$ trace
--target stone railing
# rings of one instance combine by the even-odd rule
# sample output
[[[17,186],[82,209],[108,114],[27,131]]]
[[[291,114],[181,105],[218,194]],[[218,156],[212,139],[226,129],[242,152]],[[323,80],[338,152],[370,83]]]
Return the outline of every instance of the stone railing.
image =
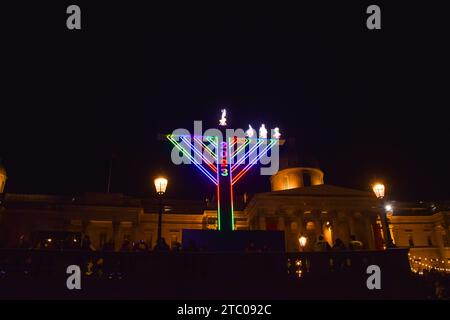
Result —
[[[191,298],[207,299],[218,298],[238,299],[243,298],[257,299],[262,298],[278,299],[321,298],[375,298],[410,297],[407,289],[411,276],[406,249],[396,249],[385,251],[364,251],[301,253],[252,253],[162,252],[99,252],[2,249],[0,253],[0,298]],[[82,271],[82,290],[68,290],[66,286],[67,275],[66,270],[69,265],[79,265]],[[367,288],[366,281],[370,275],[366,272],[368,266],[374,264],[380,266],[382,279],[382,289],[373,291]]]

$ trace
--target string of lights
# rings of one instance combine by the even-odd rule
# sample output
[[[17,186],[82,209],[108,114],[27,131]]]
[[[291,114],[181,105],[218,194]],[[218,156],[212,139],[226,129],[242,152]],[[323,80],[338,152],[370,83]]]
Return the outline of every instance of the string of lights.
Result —
[[[421,270],[414,268],[416,264],[422,267],[422,269],[433,270],[443,272],[450,272],[450,268],[446,268],[445,266],[445,262],[446,261],[442,260],[440,262],[438,258],[433,258],[429,259],[426,257],[422,258],[424,257],[413,255],[410,254],[412,253],[408,253],[408,255],[412,272],[419,274],[423,274],[423,270],[422,272]],[[440,263],[445,267],[439,267],[435,265],[432,265],[433,261],[435,263]],[[446,262],[448,263],[446,264],[450,264],[450,260]],[[424,262],[421,261],[426,261]]]

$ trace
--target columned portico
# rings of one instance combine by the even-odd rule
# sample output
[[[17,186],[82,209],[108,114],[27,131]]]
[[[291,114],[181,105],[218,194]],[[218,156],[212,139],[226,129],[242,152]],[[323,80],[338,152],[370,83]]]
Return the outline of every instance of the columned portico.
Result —
[[[376,199],[372,193],[327,185],[315,185],[291,189],[258,194],[253,197],[244,211],[244,215],[257,219],[259,230],[266,230],[266,219],[278,221],[278,230],[284,230],[287,243],[285,248],[298,248],[298,238],[301,234],[307,237],[307,243],[306,248],[312,249],[320,234],[332,246],[338,237],[348,246],[351,234],[362,242],[366,249],[376,249],[375,238],[372,226],[374,215],[370,210],[376,203]],[[296,222],[296,231],[291,230],[292,222]]]

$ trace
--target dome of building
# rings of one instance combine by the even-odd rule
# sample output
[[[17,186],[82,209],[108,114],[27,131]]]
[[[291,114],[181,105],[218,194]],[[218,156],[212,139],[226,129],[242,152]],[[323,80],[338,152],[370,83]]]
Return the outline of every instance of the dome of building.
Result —
[[[317,159],[309,153],[304,151],[299,152],[295,139],[290,138],[287,142],[283,152],[280,152],[280,169],[276,174],[270,177],[271,187],[271,191],[277,191],[324,184],[324,179],[323,181],[324,173],[320,168]]]
[[[280,170],[274,175],[270,177],[271,187],[271,191],[278,191],[310,186],[320,185],[324,184],[324,175],[323,171],[317,168],[303,167],[293,167],[291,168],[287,168]]]

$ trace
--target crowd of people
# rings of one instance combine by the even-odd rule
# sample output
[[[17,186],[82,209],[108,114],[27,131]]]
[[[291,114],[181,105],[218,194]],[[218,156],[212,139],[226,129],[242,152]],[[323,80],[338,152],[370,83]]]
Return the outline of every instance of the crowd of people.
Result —
[[[333,246],[329,246],[331,245],[326,241],[322,235],[319,235],[318,239],[314,245],[313,250],[313,251],[318,252],[335,251],[358,250],[362,250],[364,246],[362,242],[356,239],[357,238],[353,235],[350,236],[350,240],[348,246],[346,246],[344,242],[339,238],[336,238],[334,243]]]
[[[450,274],[436,271],[437,270],[429,270],[423,269],[423,274],[419,275],[415,275],[416,279],[417,287],[416,289],[422,290],[425,294],[427,299],[450,300]]]
[[[94,247],[89,236],[85,235],[81,240],[73,235],[63,240],[44,237],[32,244],[25,236],[21,236],[16,248],[27,249],[57,251],[83,251],[88,254],[81,256],[83,273],[93,279],[105,278],[110,279],[121,279],[125,276],[130,274],[130,270],[123,264],[125,260],[108,255],[107,252],[146,252],[155,251],[176,252],[182,250],[180,243],[172,243],[171,248],[162,237],[153,248],[143,240],[133,242],[125,238],[120,246],[115,246],[114,242],[110,240],[106,242],[99,248]],[[450,275],[431,271],[424,270],[422,275],[413,275],[417,280],[417,289],[424,293],[428,298],[437,299],[449,299]],[[7,278],[12,274],[21,274],[26,277],[31,277],[38,269],[32,254],[27,254],[18,260],[7,256],[0,258],[0,280]],[[336,238],[332,246],[320,235],[315,243],[311,243],[308,251],[317,252],[361,251],[365,245],[352,235],[347,246],[341,239]],[[348,266],[345,256],[333,255],[329,258],[333,261],[327,268],[333,272],[351,270]],[[266,246],[258,247],[251,243],[246,248],[245,252],[267,252],[271,250]],[[193,243],[185,245],[184,251],[204,251]],[[290,264],[292,274],[297,275],[296,270],[300,267],[292,260]],[[301,269],[305,272],[306,264],[302,264]]]
[[[124,252],[145,252],[154,250],[157,251],[177,251],[181,250],[181,243],[177,242],[170,247],[165,240],[165,238],[161,238],[153,248],[146,242],[144,240],[132,241],[128,239],[124,239],[117,251],[115,244],[111,239],[102,244],[101,247],[97,248],[93,245],[88,235],[85,235],[82,240],[75,236],[71,236],[64,239],[43,238],[38,240],[33,243],[28,240],[23,234],[19,239],[17,246],[17,248],[22,249],[51,250],[72,250],[95,251],[100,251],[111,252],[115,251]]]
[[[45,238],[37,240],[33,245],[23,234],[19,239],[17,247],[23,249],[52,250],[77,250],[100,251],[138,252],[143,252],[155,250],[160,251],[181,251],[181,243],[177,242],[170,247],[164,239],[159,240],[153,248],[144,240],[132,241],[125,239],[117,249],[112,239],[102,244],[101,248],[96,248],[92,243],[89,236],[85,235],[82,240],[75,236],[71,236],[63,240],[59,239]],[[365,247],[362,242],[356,239],[355,235],[351,235],[347,246],[340,238],[336,238],[332,246],[324,239],[323,235],[319,235],[318,239],[309,250],[316,252],[355,250],[361,250]],[[246,252],[257,251],[265,252],[270,250],[266,247],[257,249],[253,243],[251,243],[246,247]],[[190,245],[193,249],[188,251],[193,251],[196,245]]]

